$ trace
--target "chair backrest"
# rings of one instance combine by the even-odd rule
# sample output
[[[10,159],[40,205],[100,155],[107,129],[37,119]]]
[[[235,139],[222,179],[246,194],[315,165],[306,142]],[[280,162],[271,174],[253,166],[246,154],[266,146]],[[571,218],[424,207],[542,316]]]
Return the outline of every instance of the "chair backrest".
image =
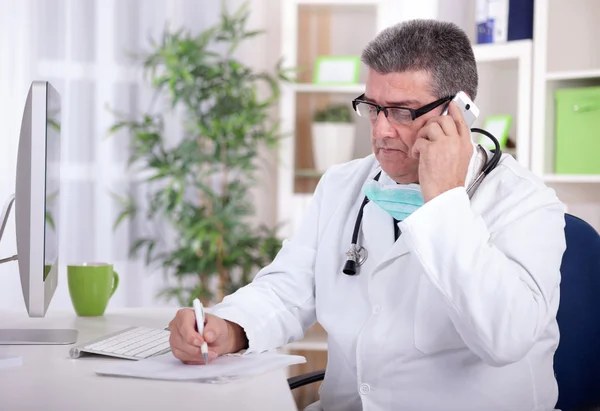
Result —
[[[576,217],[566,214],[565,221],[566,250],[561,265],[560,303],[557,318],[560,334],[560,341],[554,359],[554,369],[558,383],[559,397],[556,409],[569,410],[585,406],[600,405],[600,235],[586,222]]]

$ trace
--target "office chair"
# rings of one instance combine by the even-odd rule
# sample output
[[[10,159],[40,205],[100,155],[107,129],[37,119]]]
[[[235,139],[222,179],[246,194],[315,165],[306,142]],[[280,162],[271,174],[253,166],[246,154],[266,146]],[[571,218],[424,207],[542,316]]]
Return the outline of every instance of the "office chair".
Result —
[[[600,410],[600,236],[587,222],[566,213],[565,218],[565,234],[567,247],[561,265],[560,304],[557,317],[560,333],[560,342],[554,357],[554,368],[559,390],[559,397],[556,408],[566,411]],[[324,369],[289,378],[288,383],[291,390],[305,385],[320,381],[324,378]]]
[[[562,410],[587,409],[600,406],[600,236],[588,223],[576,217],[566,214],[565,219],[565,232],[567,248],[563,257],[561,269],[560,303],[557,317],[560,333],[560,341],[554,359],[554,368],[559,390],[559,399],[556,407]]]

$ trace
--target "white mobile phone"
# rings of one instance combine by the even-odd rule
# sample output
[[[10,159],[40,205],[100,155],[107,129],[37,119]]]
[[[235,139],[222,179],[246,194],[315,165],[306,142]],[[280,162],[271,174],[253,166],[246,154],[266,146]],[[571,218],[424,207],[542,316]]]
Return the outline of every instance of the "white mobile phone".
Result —
[[[467,94],[462,91],[459,91],[452,101],[456,102],[462,113],[466,123],[470,129],[479,115],[479,109],[467,95]],[[445,115],[449,112],[447,107],[442,114]]]

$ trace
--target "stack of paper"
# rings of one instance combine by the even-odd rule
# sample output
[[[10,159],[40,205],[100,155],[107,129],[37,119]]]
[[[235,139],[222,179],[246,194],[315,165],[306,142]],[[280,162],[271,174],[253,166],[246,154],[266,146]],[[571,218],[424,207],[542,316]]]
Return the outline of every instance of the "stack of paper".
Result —
[[[275,353],[269,353],[238,355],[230,355],[219,357],[206,365],[185,365],[170,353],[136,362],[125,361],[95,370],[98,375],[120,376],[149,379],[216,382],[253,376],[267,372],[306,362],[305,357]]]

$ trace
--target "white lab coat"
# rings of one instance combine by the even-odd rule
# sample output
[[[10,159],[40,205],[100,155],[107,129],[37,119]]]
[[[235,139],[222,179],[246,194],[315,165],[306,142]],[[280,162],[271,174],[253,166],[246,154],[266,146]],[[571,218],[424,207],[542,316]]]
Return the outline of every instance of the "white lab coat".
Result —
[[[287,241],[273,263],[261,270],[252,284],[237,291],[215,307],[213,313],[243,326],[249,341],[249,353],[271,349],[302,338],[304,331],[317,320],[328,333],[328,366],[320,394],[320,405],[325,411],[386,410],[421,411],[553,410],[557,397],[557,386],[553,371],[553,355],[560,338],[556,318],[559,301],[560,264],[565,247],[564,228],[564,208],[553,192],[507,154],[469,200],[465,188],[455,188],[428,202],[399,225],[402,235],[394,242],[393,218],[371,201],[365,208],[359,244],[364,245],[370,255],[355,277],[341,273],[362,197],[362,185],[381,169],[373,155],[362,159],[331,168],[321,179],[303,223],[294,237]],[[473,154],[466,186],[480,170],[481,155]],[[395,184],[384,172],[379,181]]]

